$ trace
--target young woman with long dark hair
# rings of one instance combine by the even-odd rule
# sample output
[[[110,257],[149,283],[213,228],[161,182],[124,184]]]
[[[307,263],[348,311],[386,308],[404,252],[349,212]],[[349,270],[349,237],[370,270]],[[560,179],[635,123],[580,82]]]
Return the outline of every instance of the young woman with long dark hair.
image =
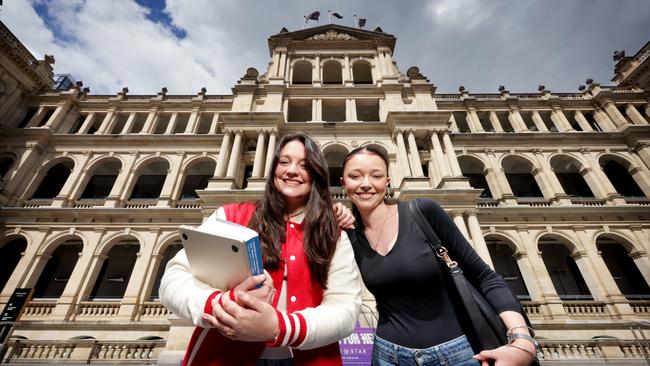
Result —
[[[192,321],[197,326],[185,356],[184,365],[341,365],[338,340],[350,334],[354,328],[361,304],[358,274],[351,246],[346,234],[339,230],[329,191],[327,166],[317,143],[303,132],[283,137],[277,148],[262,199],[258,202],[225,205],[216,211],[215,216],[250,227],[259,233],[262,245],[265,274],[247,279],[231,290],[214,289],[192,277],[184,250],[171,260],[161,282],[160,294],[161,302],[176,315]]]
[[[491,350],[478,350],[476,356],[461,326],[462,321],[456,314],[453,301],[444,277],[446,273],[429,247],[426,236],[409,214],[408,201],[388,205],[384,199],[390,179],[388,175],[388,160],[384,153],[372,147],[362,147],[351,151],[344,161],[342,183],[357,217],[354,230],[348,230],[359,269],[366,287],[375,296],[379,317],[372,357],[372,365],[486,365],[493,360],[500,366],[529,365],[535,357],[536,347],[535,340],[530,336],[520,305],[501,277],[489,268],[470,246],[452,220],[438,204],[428,199],[419,199],[418,204],[453,260],[457,261],[468,279],[476,285],[496,310],[506,326],[517,337],[511,344]]]

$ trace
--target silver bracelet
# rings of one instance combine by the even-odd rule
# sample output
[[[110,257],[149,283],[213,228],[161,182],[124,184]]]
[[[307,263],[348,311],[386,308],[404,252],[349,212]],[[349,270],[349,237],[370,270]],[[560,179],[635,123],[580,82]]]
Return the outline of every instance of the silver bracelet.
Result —
[[[517,348],[524,351],[529,354],[532,358],[533,360],[537,359],[537,355],[525,348],[517,345],[515,344],[510,343],[505,345],[508,346],[512,347]]]
[[[507,333],[512,333],[513,331],[513,330],[521,328],[527,328],[529,332],[532,337],[535,337],[535,333],[534,329],[526,325],[519,325],[521,326],[516,326],[511,328],[507,330]]]

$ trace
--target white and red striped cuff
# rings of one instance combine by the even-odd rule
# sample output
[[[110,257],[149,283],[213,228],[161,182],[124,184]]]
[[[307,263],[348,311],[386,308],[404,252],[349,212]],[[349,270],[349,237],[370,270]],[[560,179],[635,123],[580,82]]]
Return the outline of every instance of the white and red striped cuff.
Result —
[[[276,314],[278,321],[279,331],[275,339],[266,343],[272,347],[279,347],[283,346],[298,347],[303,343],[306,337],[307,329],[305,318],[301,313],[297,312],[289,314],[276,310]]]

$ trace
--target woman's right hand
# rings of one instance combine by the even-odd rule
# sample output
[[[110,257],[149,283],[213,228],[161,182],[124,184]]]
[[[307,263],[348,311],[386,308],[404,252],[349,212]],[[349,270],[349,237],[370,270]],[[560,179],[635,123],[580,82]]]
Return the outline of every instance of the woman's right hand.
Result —
[[[229,291],[233,291],[234,297],[237,298],[241,292],[245,292],[261,301],[271,304],[273,300],[275,292],[275,289],[273,285],[273,281],[269,273],[265,269],[264,274],[256,276],[252,276],[246,279]],[[257,287],[261,284],[261,286]]]

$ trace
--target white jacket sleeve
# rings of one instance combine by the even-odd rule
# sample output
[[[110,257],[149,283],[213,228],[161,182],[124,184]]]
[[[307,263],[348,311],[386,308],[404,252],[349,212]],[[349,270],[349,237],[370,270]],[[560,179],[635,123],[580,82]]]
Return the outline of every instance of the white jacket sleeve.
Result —
[[[168,262],[162,278],[159,291],[160,301],[167,309],[177,316],[183,319],[189,320],[196,326],[206,328],[211,327],[208,323],[203,321],[202,318],[207,302],[211,295],[218,291],[216,299],[223,295],[219,289],[215,289],[195,278],[190,271],[188,260],[184,249],[182,249]],[[205,220],[215,219],[214,217],[225,219],[225,211],[221,207]]]
[[[278,316],[281,330],[274,346],[288,346],[303,350],[321,347],[336,342],[352,333],[360,312],[361,300],[361,291],[358,267],[357,267],[351,245],[346,233],[342,233],[328,272],[328,287],[324,292],[321,304],[312,308],[307,308],[290,314],[278,312]],[[307,328],[301,330],[301,326]]]

